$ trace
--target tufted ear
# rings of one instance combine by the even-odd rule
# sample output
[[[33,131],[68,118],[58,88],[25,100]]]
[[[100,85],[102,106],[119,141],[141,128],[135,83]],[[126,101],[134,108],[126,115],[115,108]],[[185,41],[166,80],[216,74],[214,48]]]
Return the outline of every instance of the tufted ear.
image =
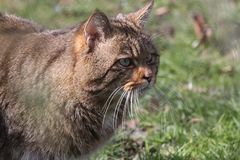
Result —
[[[130,13],[127,15],[126,16],[127,20],[128,19],[140,27],[143,28],[145,24],[146,23],[152,9],[154,4],[154,0],[150,0],[144,7],[135,12],[131,13]],[[121,16],[120,14],[119,16]]]
[[[106,15],[103,13],[99,11],[95,11],[90,17],[85,24],[84,31],[84,35],[86,39],[87,44],[90,49],[93,49],[96,44],[97,41],[106,39],[109,35],[111,32],[111,28],[110,23]]]

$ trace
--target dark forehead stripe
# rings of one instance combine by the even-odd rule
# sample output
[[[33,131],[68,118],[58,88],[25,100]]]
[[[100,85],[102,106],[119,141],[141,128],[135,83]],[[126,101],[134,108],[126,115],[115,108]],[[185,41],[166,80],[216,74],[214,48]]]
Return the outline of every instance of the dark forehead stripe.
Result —
[[[151,39],[149,35],[145,34],[142,29],[132,23],[132,22],[115,19],[113,19],[112,18],[111,23],[115,31],[122,34],[126,36],[126,42],[129,47],[131,54],[135,57],[140,55],[140,53],[145,52],[151,52],[148,47],[152,48],[148,45],[151,43]]]
[[[132,53],[134,57],[136,57],[140,55],[141,51],[141,49],[138,43],[137,44],[135,40],[135,43],[133,43],[132,42],[131,47],[134,52]]]
[[[112,26],[113,24],[114,29],[118,30],[118,32],[121,32],[126,34],[128,38],[129,35],[130,36],[135,37],[139,36],[139,32],[140,34],[141,32],[140,28],[136,27],[133,23],[126,21],[122,21],[114,19],[114,20],[111,21]]]
[[[152,51],[154,50],[149,48],[153,48],[153,46],[146,35],[143,34],[141,35],[136,38],[129,39],[130,46],[132,49],[133,51],[134,49],[134,56],[136,56],[136,57],[140,55],[142,54],[140,53],[148,53],[152,54],[151,53],[156,51]]]

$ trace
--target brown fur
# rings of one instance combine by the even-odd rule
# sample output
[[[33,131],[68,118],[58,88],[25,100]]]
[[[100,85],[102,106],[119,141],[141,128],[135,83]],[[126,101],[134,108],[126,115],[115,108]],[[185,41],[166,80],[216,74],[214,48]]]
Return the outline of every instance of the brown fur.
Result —
[[[105,14],[97,11],[84,23],[78,26],[63,30],[49,30],[26,20],[13,16],[0,14],[0,131],[0,159],[43,160],[57,159],[62,160],[75,156],[83,158],[95,150],[113,135],[116,126],[120,125],[124,115],[128,108],[129,95],[136,93],[155,83],[159,61],[157,52],[148,35],[143,32],[144,22],[154,4],[151,0],[145,7],[134,13],[119,16],[116,18],[108,19]],[[110,103],[108,98],[117,87],[122,87]],[[125,66],[130,60],[125,58],[131,58],[131,65]],[[124,93],[123,100],[119,100]]]

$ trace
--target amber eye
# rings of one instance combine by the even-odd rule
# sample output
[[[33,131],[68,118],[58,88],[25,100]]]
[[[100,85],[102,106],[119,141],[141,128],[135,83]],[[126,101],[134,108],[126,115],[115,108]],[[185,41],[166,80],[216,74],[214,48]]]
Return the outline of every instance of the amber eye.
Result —
[[[133,60],[130,58],[123,58],[119,60],[118,63],[123,67],[129,67],[133,65]]]

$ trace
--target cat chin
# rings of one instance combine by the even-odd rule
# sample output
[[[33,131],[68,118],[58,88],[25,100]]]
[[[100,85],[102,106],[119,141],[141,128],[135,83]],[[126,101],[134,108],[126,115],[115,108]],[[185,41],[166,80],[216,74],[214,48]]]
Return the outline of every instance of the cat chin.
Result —
[[[149,91],[150,87],[146,87],[146,88],[140,90],[139,93],[140,96],[143,96]]]
[[[144,95],[150,90],[151,85],[147,84],[149,85],[147,85],[140,87],[139,87],[138,91],[139,89],[139,95],[143,96]]]

